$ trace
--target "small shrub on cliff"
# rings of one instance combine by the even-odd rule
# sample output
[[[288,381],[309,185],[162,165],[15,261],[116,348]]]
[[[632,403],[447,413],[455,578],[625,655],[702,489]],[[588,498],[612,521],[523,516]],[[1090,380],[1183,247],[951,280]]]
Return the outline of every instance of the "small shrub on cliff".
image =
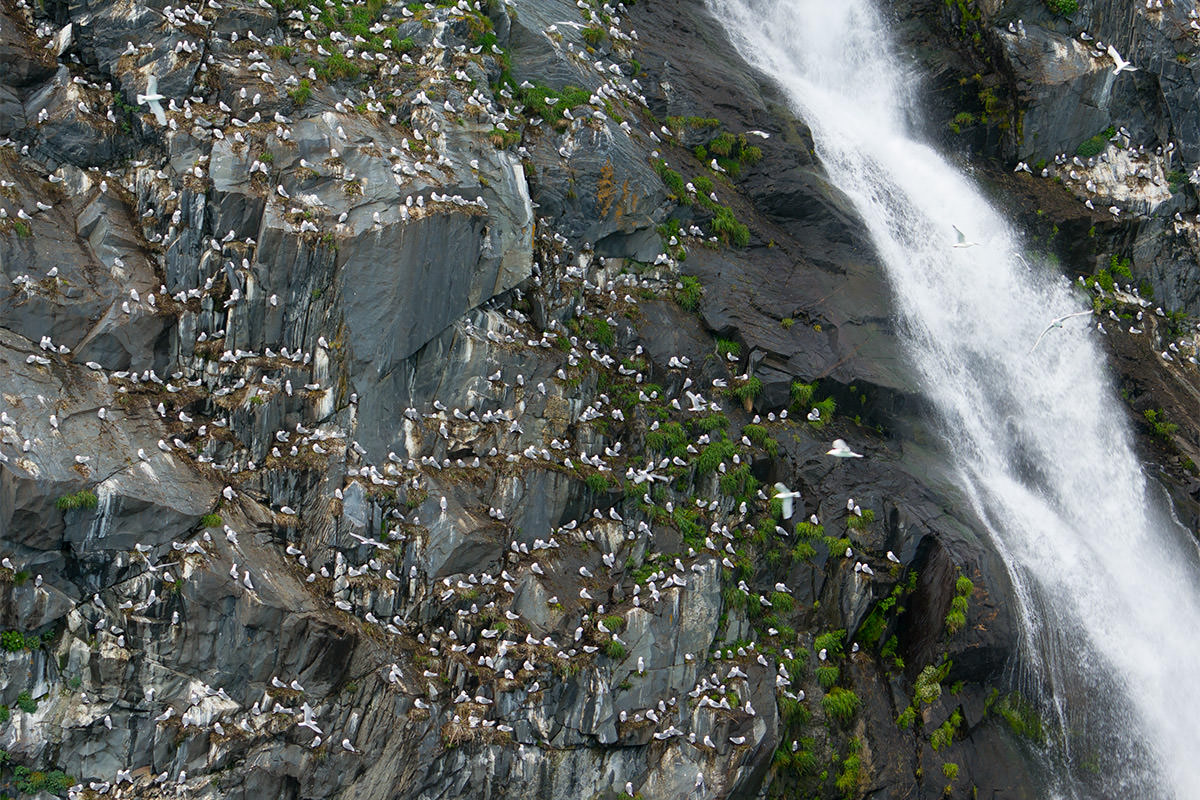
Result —
[[[842,762],[842,770],[835,780],[836,788],[846,797],[851,797],[856,795],[863,781],[860,756],[857,751],[862,747],[858,739],[850,740],[851,752]]]
[[[310,81],[306,79],[302,79],[296,87],[288,91],[288,93],[294,104],[298,107],[304,106],[311,97],[312,89]]]
[[[1110,138],[1115,135],[1116,131],[1113,125],[1086,140],[1078,146],[1075,154],[1081,158],[1090,158],[1095,156],[1104,151]]]
[[[930,743],[935,752],[949,746],[953,741],[957,729],[961,726],[963,719],[961,712],[956,710],[944,723],[931,734]]]
[[[840,676],[840,671],[838,667],[830,665],[821,666],[816,669],[816,674],[817,680],[820,686],[825,689],[831,689],[837,682]]]
[[[1167,421],[1163,410],[1148,409],[1143,412],[1144,416],[1151,428],[1153,435],[1163,441],[1169,443],[1172,437],[1178,429],[1178,425]]]
[[[27,634],[14,630],[9,630],[0,634],[0,648],[7,652],[19,652],[23,650],[37,650],[43,643],[43,638],[35,634]],[[48,631],[47,640],[53,636],[53,631]]]
[[[717,208],[715,215],[710,225],[712,233],[727,244],[745,248],[749,242],[750,235],[748,227],[736,219],[728,208],[722,206]]]
[[[63,794],[75,783],[74,778],[58,770],[46,772],[35,770],[22,766],[17,766],[12,769],[16,788],[23,793],[32,795],[42,792],[48,792],[52,794]]]
[[[669,168],[665,161],[660,160],[655,163],[655,168],[660,178],[673,197],[677,199],[686,198],[686,184],[681,174]]]
[[[849,722],[854,716],[861,704],[860,700],[854,692],[840,687],[834,687],[821,700],[822,707],[827,715],[832,718],[844,723]]]
[[[761,380],[756,376],[751,376],[746,382],[736,387],[731,390],[732,395],[744,402],[750,401],[760,396],[763,390],[763,385]]]
[[[67,511],[79,509],[93,509],[97,507],[98,503],[97,495],[92,490],[82,490],[76,493],[65,495],[59,498],[55,504],[57,509],[61,511]]]
[[[688,275],[683,275],[680,279],[680,284],[676,289],[675,300],[685,310],[694,312],[698,310],[703,292],[703,288],[698,278]]]
[[[603,473],[598,472],[588,475],[585,479],[585,483],[591,491],[597,494],[601,494],[607,492],[610,487],[610,482],[608,476]]]
[[[941,690],[939,669],[931,664],[922,669],[915,682],[914,689],[914,699],[931,706],[941,696]]]
[[[29,691],[23,691],[18,696],[16,703],[19,709],[27,713],[33,713],[37,711],[38,703],[31,695]]]
[[[590,26],[582,30],[582,37],[589,46],[594,48],[599,46],[605,38],[605,30],[598,26]]]
[[[790,391],[792,402],[797,406],[802,408],[808,406],[812,399],[817,387],[817,383],[806,384],[800,381],[793,381]]]
[[[818,652],[825,649],[828,658],[833,658],[843,655],[846,636],[846,632],[843,628],[818,635],[814,640],[813,649]]]

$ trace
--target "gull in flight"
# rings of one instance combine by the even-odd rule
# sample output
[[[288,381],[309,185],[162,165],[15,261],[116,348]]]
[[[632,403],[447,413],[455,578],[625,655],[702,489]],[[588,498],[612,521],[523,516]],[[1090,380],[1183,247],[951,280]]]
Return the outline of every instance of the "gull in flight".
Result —
[[[314,731],[318,736],[324,732],[316,725],[313,711],[307,702],[302,705],[303,719],[299,724],[300,727],[306,727]]]
[[[863,455],[853,452],[845,441],[841,439],[836,439],[832,444],[832,448],[826,454],[839,458],[862,458]]]
[[[1072,317],[1090,316],[1093,312],[1089,310],[1070,314],[1054,319],[1040,334],[1028,353],[1031,354],[1040,343],[1045,335],[1053,329],[1062,327],[1064,322]]]
[[[953,227],[956,233],[957,242],[952,247],[959,248],[968,248],[976,245],[979,243],[968,241],[964,233],[954,225]]]
[[[136,99],[138,105],[148,105],[150,109],[154,114],[159,124],[165,126],[167,125],[167,120],[161,102],[165,97],[158,93],[157,82],[157,77],[152,75],[148,78],[146,94],[137,94]]]
[[[782,482],[778,482],[774,484],[775,491],[774,498],[781,499],[782,503],[782,511],[784,520],[789,519],[793,516],[794,510],[794,500],[801,498],[801,493],[792,491]]]
[[[1113,59],[1114,63],[1113,75],[1118,75],[1123,71],[1136,71],[1138,68],[1131,65],[1127,60],[1123,59],[1119,53],[1113,45],[1109,44],[1107,48],[1107,53]]]

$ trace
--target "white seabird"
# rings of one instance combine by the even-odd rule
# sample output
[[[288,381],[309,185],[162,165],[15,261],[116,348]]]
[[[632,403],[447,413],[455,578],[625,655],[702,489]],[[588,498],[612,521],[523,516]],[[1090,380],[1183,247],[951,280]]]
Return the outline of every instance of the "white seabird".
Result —
[[[147,86],[147,94],[136,94],[137,105],[147,105],[154,114],[159,124],[165,126],[167,125],[167,120],[161,102],[165,97],[158,93],[157,80],[156,76],[152,75],[148,77]]]

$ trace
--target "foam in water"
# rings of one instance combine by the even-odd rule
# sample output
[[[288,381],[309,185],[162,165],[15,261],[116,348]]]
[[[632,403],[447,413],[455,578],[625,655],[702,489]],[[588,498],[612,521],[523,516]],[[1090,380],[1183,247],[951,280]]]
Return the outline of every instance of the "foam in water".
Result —
[[[856,205],[889,276],[906,345],[924,391],[936,406],[957,474],[1010,570],[1020,602],[1026,641],[1021,663],[1057,732],[1047,753],[1060,777],[1047,791],[1074,797],[1200,798],[1200,659],[1197,548],[1140,469],[1089,318],[1075,318],[1049,333],[1033,354],[1029,350],[1050,320],[1089,307],[1062,276],[1030,264],[1005,220],[961,173],[907,131],[915,74],[892,51],[886,28],[868,0],[707,0],[743,57],[779,83],[813,132],[819,155],[832,180]],[[979,246],[954,249],[954,225]]]

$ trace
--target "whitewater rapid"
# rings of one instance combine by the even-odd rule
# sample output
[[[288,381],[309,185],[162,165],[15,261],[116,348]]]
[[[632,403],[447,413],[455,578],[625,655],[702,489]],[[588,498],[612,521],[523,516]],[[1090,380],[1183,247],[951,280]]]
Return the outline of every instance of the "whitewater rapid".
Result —
[[[868,0],[707,0],[744,59],[778,83],[814,134],[817,152],[831,179],[855,204],[887,271],[904,343],[923,391],[935,406],[952,466],[1009,569],[1020,601],[1025,643],[1020,658],[1027,690],[1036,695],[1054,733],[1045,754],[1059,778],[1046,792],[1078,797],[1200,798],[1200,643],[1199,570],[1195,543],[1173,519],[1161,492],[1143,474],[1096,339],[1095,320],[1084,315],[1049,333],[1031,355],[1030,349],[1050,320],[1089,307],[1066,279],[1029,256],[1001,213],[988,204],[971,180],[912,134],[908,121],[917,113],[916,70],[896,52],[883,19]],[[955,249],[954,225],[978,246]]]

